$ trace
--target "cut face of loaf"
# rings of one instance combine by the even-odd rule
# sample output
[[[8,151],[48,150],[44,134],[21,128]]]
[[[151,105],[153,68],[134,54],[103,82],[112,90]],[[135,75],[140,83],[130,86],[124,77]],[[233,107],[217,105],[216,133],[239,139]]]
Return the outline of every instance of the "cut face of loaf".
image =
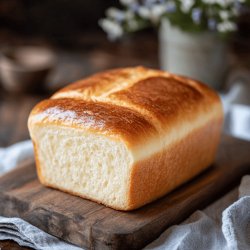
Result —
[[[86,198],[93,200],[119,210],[132,210],[159,198],[193,177],[205,169],[213,162],[220,136],[223,115],[220,100],[216,93],[204,85],[192,80],[160,71],[138,67],[113,70],[98,74],[70,85],[56,93],[51,98],[40,103],[34,108],[30,115],[28,124],[31,137],[34,145],[37,170],[40,181],[47,186],[52,187]]]

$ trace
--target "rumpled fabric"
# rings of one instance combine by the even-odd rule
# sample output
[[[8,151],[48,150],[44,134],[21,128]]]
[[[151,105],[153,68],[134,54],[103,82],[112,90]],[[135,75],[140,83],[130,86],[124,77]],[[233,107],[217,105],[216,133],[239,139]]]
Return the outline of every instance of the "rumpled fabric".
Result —
[[[33,157],[33,148],[31,140],[27,140],[25,141],[19,142],[10,146],[6,148],[0,148],[0,176],[16,167],[18,163],[20,163],[25,160],[31,158],[29,157]]]
[[[149,250],[189,250],[193,249],[210,250],[245,250],[250,249],[250,176],[243,176],[240,186],[229,193],[202,211],[197,211],[190,216],[189,218],[179,225],[172,226],[168,229],[156,240],[147,246],[145,249]]]
[[[34,249],[45,250],[80,250],[81,248],[67,243],[53,236],[48,234],[34,226],[23,220],[19,218],[8,218],[0,216],[0,240],[13,240],[21,246],[30,247]]]

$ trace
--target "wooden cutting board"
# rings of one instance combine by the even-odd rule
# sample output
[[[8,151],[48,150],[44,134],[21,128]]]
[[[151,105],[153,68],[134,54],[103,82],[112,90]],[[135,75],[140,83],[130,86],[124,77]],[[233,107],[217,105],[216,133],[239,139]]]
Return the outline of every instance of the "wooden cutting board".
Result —
[[[161,199],[142,208],[131,212],[122,212],[111,209],[93,202],[76,197],[59,191],[44,187],[38,182],[36,174],[34,162],[30,161],[8,174],[0,178],[0,214],[6,216],[16,216],[24,219],[43,230],[64,240],[86,248],[106,250],[104,249],[139,249],[146,245],[159,236],[168,227],[183,220],[195,210],[203,208],[224,193],[229,191],[233,186],[237,184],[242,176],[250,173],[250,143],[230,137],[224,136],[220,146],[215,164],[209,169],[191,181]]]

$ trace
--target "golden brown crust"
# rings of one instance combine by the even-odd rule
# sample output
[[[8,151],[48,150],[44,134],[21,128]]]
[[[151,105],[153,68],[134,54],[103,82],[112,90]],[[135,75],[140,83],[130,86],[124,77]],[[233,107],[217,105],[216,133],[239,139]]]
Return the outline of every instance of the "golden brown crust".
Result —
[[[212,106],[216,106],[217,117],[221,117],[222,113],[220,101],[216,93],[204,85],[193,80],[170,74],[162,71],[146,69],[142,67],[112,70],[94,75],[93,76],[70,85],[56,93],[48,100],[42,102],[35,107],[31,114],[29,123],[51,123],[64,126],[71,126],[95,131],[100,133],[122,138],[130,145],[141,144],[145,138],[149,139],[153,136],[165,132],[174,125],[184,123],[194,119],[202,114],[205,115],[211,113]]]
[[[83,129],[107,135],[116,139],[123,138],[128,144],[133,143],[142,143],[144,139],[152,136],[156,136],[157,132],[153,125],[145,119],[142,115],[137,112],[127,108],[112,105],[112,104],[103,103],[87,102],[83,100],[61,99],[48,99],[38,104],[33,110],[31,114],[32,120],[30,123],[43,124],[48,124],[60,125]]]
[[[140,112],[146,116],[149,116],[149,119],[154,119],[154,124],[157,123],[161,127],[165,129],[168,126],[172,126],[179,118],[183,121],[188,117],[194,117],[202,108],[205,113],[207,111],[205,110],[210,99],[204,96],[205,95],[185,82],[185,84],[173,78],[159,77],[151,77],[140,81],[128,88],[117,92],[110,95],[109,98],[114,101],[115,100],[117,104],[121,103],[126,103],[126,106],[129,106]]]
[[[157,70],[152,70],[142,67],[136,67],[132,68],[121,68],[109,70],[95,74],[87,78],[79,80],[69,85],[55,93],[51,98],[56,98],[62,94],[68,93],[72,91],[78,92],[81,94],[78,96],[87,99],[91,99],[95,96],[99,96],[112,90],[121,87],[125,87],[129,86],[141,78],[155,75],[156,76],[161,74],[164,72]],[[165,72],[164,75],[170,75]]]

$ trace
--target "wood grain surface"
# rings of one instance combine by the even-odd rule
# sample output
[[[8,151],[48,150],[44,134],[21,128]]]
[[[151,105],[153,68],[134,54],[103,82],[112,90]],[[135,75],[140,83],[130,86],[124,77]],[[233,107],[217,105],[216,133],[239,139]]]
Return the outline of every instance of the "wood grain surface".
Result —
[[[146,245],[156,238],[169,226],[180,222],[197,209],[201,209],[229,190],[238,183],[242,176],[250,173],[250,143],[230,137],[223,136],[215,164],[208,170],[197,177],[161,199],[132,212],[122,212],[113,210],[102,205],[55,190],[44,187],[38,182],[33,161],[27,162],[24,165],[10,173],[0,178],[0,214],[7,216],[17,216],[22,218],[34,225],[49,233],[67,241],[86,248],[97,249],[139,249]]]

